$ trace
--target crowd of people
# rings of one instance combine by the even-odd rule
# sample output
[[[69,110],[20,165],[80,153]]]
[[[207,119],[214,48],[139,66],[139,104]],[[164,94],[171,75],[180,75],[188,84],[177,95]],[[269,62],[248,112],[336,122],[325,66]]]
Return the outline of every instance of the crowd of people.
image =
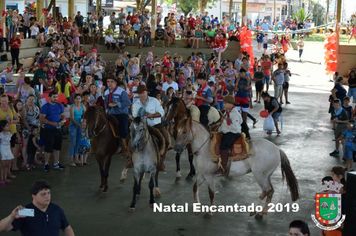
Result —
[[[228,115],[222,122],[226,132],[238,134],[244,132],[249,139],[247,116],[251,119],[254,125],[259,121],[249,113],[249,109],[263,100],[264,108],[273,119],[277,135],[281,134],[278,123],[282,117],[282,104],[291,104],[288,95],[289,83],[291,75],[285,55],[288,49],[289,40],[288,35],[274,37],[272,54],[268,55],[266,51],[251,64],[249,55],[245,52],[240,53],[235,61],[223,60],[219,62],[215,53],[208,55],[198,52],[186,58],[180,56],[172,57],[170,52],[166,51],[164,57],[157,57],[152,50],[146,55],[139,54],[133,55],[123,49],[126,45],[151,46],[155,47],[158,41],[169,47],[174,44],[178,34],[189,48],[199,48],[199,43],[206,40],[211,48],[216,35],[238,40],[240,24],[232,22],[227,16],[220,20],[207,14],[203,16],[176,17],[173,13],[163,18],[157,14],[157,29],[152,43],[149,19],[146,12],[131,14],[120,13],[110,16],[111,24],[104,31],[102,14],[93,12],[86,19],[78,12],[74,18],[58,16],[55,22],[49,13],[45,23],[38,25],[36,17],[27,7],[23,15],[10,11],[8,12],[6,33],[9,44],[13,61],[1,74],[10,82],[14,71],[21,73],[16,85],[18,91],[14,100],[0,91],[0,149],[1,153],[0,186],[12,185],[12,179],[17,178],[11,172],[19,170],[17,158],[22,157],[22,167],[27,170],[33,170],[37,164],[44,164],[44,171],[50,171],[50,156],[54,155],[53,170],[63,170],[65,167],[59,163],[63,136],[63,125],[69,118],[69,131],[70,145],[68,157],[70,167],[90,165],[87,159],[90,152],[90,142],[85,133],[86,123],[82,116],[90,106],[101,106],[120,121],[120,136],[124,138],[128,135],[128,124],[129,114],[142,115],[149,115],[153,125],[159,125],[162,115],[156,109],[152,114],[148,108],[153,101],[164,108],[173,97],[181,97],[187,106],[196,105],[201,113],[200,122],[208,127],[207,115],[211,106]],[[339,141],[345,143],[344,152],[347,168],[352,168],[353,149],[353,122],[354,114],[343,87],[343,78],[338,76],[336,85],[332,92],[332,119],[335,126],[335,142],[336,148],[332,155],[339,155]],[[47,46],[51,47],[49,53],[45,55],[40,51],[36,53],[33,66],[24,69],[18,61],[18,57],[21,40],[27,38],[38,39],[38,47]],[[97,45],[103,37],[108,51],[119,50],[118,58],[113,65],[107,63],[97,51]],[[345,184],[345,171],[343,167],[335,167],[332,173],[332,179]],[[355,71],[351,71],[349,81],[349,95],[356,97],[356,80]],[[267,44],[267,36],[259,32],[257,38],[259,50]],[[87,53],[80,44],[80,41],[94,44]],[[299,35],[299,58],[303,51],[303,36]],[[239,120],[239,128],[231,129],[231,118]],[[48,101],[43,100],[40,93],[41,89],[48,92]],[[299,228],[303,235],[308,234],[299,223],[290,228]],[[37,193],[50,188],[46,185],[32,194],[34,200]],[[273,97],[268,91],[272,82],[274,86]],[[33,79],[26,77],[25,72],[33,73]],[[19,207],[12,214],[11,219],[16,218]],[[222,143],[222,151],[226,151],[226,143]],[[256,92],[253,99],[253,80]],[[123,142],[124,150],[128,149],[126,142]],[[266,21],[260,26],[265,30]],[[118,31],[118,39],[112,36]],[[15,230],[21,226],[12,224]],[[222,174],[224,169],[219,169],[217,173]],[[7,224],[5,230],[13,229]],[[142,114],[141,106],[147,110]],[[267,134],[272,134],[272,130],[267,130]],[[120,24],[116,30],[116,21]],[[295,23],[291,22],[292,31]],[[69,115],[64,114],[66,109]]]

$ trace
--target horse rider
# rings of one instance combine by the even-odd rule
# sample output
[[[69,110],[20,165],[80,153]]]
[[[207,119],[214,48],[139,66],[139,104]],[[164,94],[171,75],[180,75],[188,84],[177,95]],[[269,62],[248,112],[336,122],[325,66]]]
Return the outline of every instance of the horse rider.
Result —
[[[221,121],[221,125],[219,128],[218,133],[222,133],[222,137],[220,145],[221,164],[218,170],[213,173],[218,174],[228,175],[228,171],[226,170],[229,154],[229,149],[233,144],[241,135],[241,125],[243,120],[239,112],[235,106],[235,100],[233,96],[228,95],[224,97],[223,101],[223,105],[226,112],[224,116]]]
[[[165,139],[166,143],[170,143],[170,137],[167,131],[161,122],[163,121],[161,119],[164,115],[164,110],[160,102],[156,98],[148,96],[149,89],[147,89],[145,85],[138,85],[136,92],[139,96],[139,100],[134,103],[132,109],[132,117],[142,117],[147,116],[147,125],[158,129]],[[159,168],[160,171],[165,171],[163,163],[165,156],[162,156],[162,161]]]
[[[208,114],[210,109],[210,105],[213,101],[213,93],[211,89],[208,85],[206,79],[207,81],[207,78],[203,76],[198,76],[196,80],[197,80],[198,85],[199,85],[197,93],[195,97],[196,98],[195,103],[195,105],[199,108],[200,112],[200,123],[202,123],[207,129],[209,121],[208,118]]]
[[[114,75],[109,75],[106,79],[108,88],[104,94],[105,108],[108,114],[114,115],[119,122],[119,134],[122,140],[124,148],[126,155],[130,153],[129,149],[127,145],[126,138],[129,133],[129,109],[128,109],[131,104],[130,100],[128,95],[124,89],[118,86],[118,81]]]

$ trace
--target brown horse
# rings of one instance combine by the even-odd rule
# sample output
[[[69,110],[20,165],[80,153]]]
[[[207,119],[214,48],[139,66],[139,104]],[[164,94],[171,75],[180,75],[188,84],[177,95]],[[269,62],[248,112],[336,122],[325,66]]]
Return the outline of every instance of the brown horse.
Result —
[[[91,140],[91,147],[92,151],[95,155],[96,159],[98,163],[101,176],[101,184],[99,188],[104,193],[108,193],[108,186],[107,181],[109,174],[109,169],[111,161],[111,157],[117,152],[119,147],[122,147],[120,138],[115,138],[117,137],[115,133],[119,134],[119,123],[115,117],[111,115],[105,113],[102,107],[98,106],[88,107],[84,115],[84,119],[87,121],[86,130],[87,135]]]
[[[175,124],[173,130],[173,137],[176,141],[177,135],[177,126],[179,122],[180,121],[189,117],[191,115],[190,114],[185,104],[182,99],[175,97],[170,100],[166,106],[165,114],[163,118],[163,123],[166,127],[173,119]],[[190,171],[186,178],[187,180],[191,180],[195,174],[195,169],[193,163],[193,155],[192,150],[190,145],[187,145],[189,159],[190,167]],[[179,181],[181,179],[180,166],[180,157],[181,153],[176,152],[176,170],[177,172],[176,177],[176,181]]]

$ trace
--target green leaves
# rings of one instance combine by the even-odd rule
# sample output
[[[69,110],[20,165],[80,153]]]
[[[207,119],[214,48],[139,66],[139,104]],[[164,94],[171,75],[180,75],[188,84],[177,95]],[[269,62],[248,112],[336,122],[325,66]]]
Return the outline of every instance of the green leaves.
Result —
[[[312,14],[310,13],[306,13],[304,8],[301,8],[296,11],[294,13],[293,11],[292,18],[298,22],[300,19],[303,22],[305,22],[305,20],[310,19],[312,18]]]

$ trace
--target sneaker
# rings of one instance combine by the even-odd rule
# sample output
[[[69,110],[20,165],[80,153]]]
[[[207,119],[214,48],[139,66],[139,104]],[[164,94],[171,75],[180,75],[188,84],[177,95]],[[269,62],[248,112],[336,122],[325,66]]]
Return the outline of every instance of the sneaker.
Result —
[[[69,166],[75,167],[77,165],[73,162],[68,164],[70,165]]]
[[[279,131],[277,131],[277,135],[280,135],[282,133]]]
[[[51,170],[50,169],[49,165],[47,164],[44,165],[44,170],[47,171]]]
[[[63,166],[61,166],[59,162],[53,165],[55,166],[53,167],[55,171],[56,170],[63,170],[66,168]]]
[[[330,153],[330,156],[338,156],[339,155],[339,151],[338,150],[334,150],[334,151]]]
[[[272,130],[271,132],[270,130],[265,133],[267,134],[272,134]]]
[[[258,119],[254,120],[253,125],[254,128],[255,126],[255,124],[259,121],[257,120]]]

